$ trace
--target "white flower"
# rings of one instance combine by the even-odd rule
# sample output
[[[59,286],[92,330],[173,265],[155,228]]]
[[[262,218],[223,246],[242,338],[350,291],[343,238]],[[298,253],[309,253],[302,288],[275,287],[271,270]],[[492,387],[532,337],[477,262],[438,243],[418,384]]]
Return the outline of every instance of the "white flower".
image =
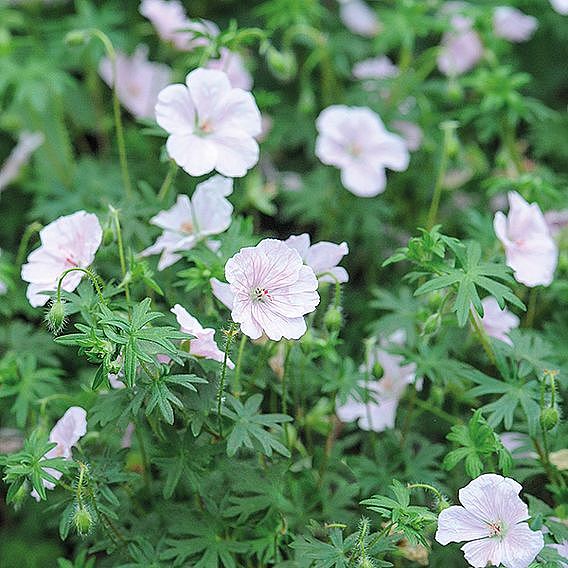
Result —
[[[340,5],[339,8],[340,17],[344,25],[352,32],[365,37],[371,37],[376,36],[379,32],[381,27],[376,14],[363,0],[339,0]]]
[[[49,441],[58,444],[44,455],[44,459],[50,459],[60,457],[68,460],[72,458],[72,447],[76,445],[80,438],[85,435],[87,426],[86,419],[86,411],[80,407],[70,407],[50,432]],[[59,471],[45,466],[44,470],[49,474],[56,479],[60,479],[63,474]],[[56,486],[51,482],[46,480],[42,480],[43,486],[48,489],[52,489]],[[40,501],[40,497],[35,488],[30,494],[38,501]]]
[[[233,294],[230,285],[226,283],[220,281],[216,278],[211,278],[210,282],[212,289],[213,295],[230,310],[234,309],[233,308]]]
[[[188,19],[181,3],[177,0],[142,0],[140,7],[140,13],[151,21],[161,39],[173,43],[178,50],[185,51],[190,51],[197,47],[209,45],[209,41],[207,37],[196,35],[196,33],[214,37],[219,34],[219,29],[214,23],[207,20],[193,21]]]
[[[566,540],[559,544],[555,544],[547,545],[551,548],[555,549],[558,553],[562,559],[567,560],[568,558],[568,540]],[[568,12],[568,7],[567,10]]]
[[[385,350],[388,346],[402,344],[405,340],[405,333],[401,330],[381,342],[380,346],[369,351],[368,360],[361,370],[371,374],[377,363],[382,367],[383,375],[379,380],[361,381],[359,387],[368,390],[369,401],[359,400],[354,396],[350,396],[345,404],[337,405],[336,412],[339,419],[343,422],[358,420],[358,425],[361,429],[380,432],[394,427],[399,402],[409,384],[419,384],[416,380],[416,367],[414,363],[403,365],[403,357],[399,355],[394,355]]]
[[[222,363],[224,359],[224,352],[219,349],[214,338],[215,330],[212,328],[203,328],[199,321],[194,317],[183,307],[177,303],[170,311],[175,314],[177,320],[180,326],[181,331],[193,336],[190,340],[190,354],[196,357],[201,357],[214,360]],[[235,368],[233,362],[229,358],[226,365],[231,369]]]
[[[529,515],[527,506],[519,497],[522,486],[512,479],[493,474],[485,474],[475,479],[459,491],[459,498],[462,506],[452,506],[442,511],[439,516],[436,540],[443,545],[453,542],[469,541],[462,547],[466,561],[475,568],[484,568],[489,565],[498,566],[502,565],[506,568],[528,568],[545,544],[541,531],[532,531],[527,522]]]
[[[562,15],[568,15],[568,0],[550,0],[550,2],[554,10],[558,13]]]
[[[43,306],[50,297],[40,292],[47,291],[55,291],[60,277],[65,270],[75,267],[87,268],[93,261],[102,240],[102,229],[96,215],[80,211],[70,215],[61,217],[40,230],[41,247],[33,251],[28,257],[28,262],[22,266],[21,275],[22,279],[30,283],[26,294],[32,307]],[[69,292],[73,291],[79,284],[84,275],[82,271],[73,271],[66,276],[62,284],[62,289]]]
[[[171,81],[171,70],[167,65],[148,61],[148,48],[144,45],[139,45],[131,57],[119,51],[116,56],[116,73],[117,79],[116,86],[117,96],[126,109],[138,118],[149,118],[153,117],[158,94]],[[111,87],[113,86],[113,73],[111,60],[105,57],[101,61],[99,67],[99,73],[105,82]]]
[[[205,65],[209,69],[216,69],[226,73],[233,88],[239,88],[249,92],[252,88],[253,84],[253,78],[245,65],[243,59],[239,53],[233,52],[226,48],[221,48],[220,53],[220,58],[216,59],[212,59]]]
[[[495,9],[493,19],[493,24],[495,35],[512,42],[523,42],[530,39],[538,27],[538,21],[535,17],[527,15],[515,8],[510,6],[500,6]]]
[[[340,244],[322,241],[310,246],[310,236],[306,233],[291,236],[284,241],[288,246],[298,251],[305,264],[312,268],[318,279],[322,282],[334,283],[336,282],[343,283],[348,281],[349,277],[347,271],[342,267],[337,266],[341,260],[349,251],[347,243],[343,242]]]
[[[222,71],[201,68],[193,71],[186,76],[186,85],[178,84],[170,85],[160,92],[156,109],[156,117],[158,124],[170,134],[166,146],[169,156],[191,176],[200,176],[215,170],[228,177],[241,177],[258,162],[259,147],[254,137],[261,133],[261,117],[252,94],[241,89],[232,88],[229,79]]]
[[[0,170],[0,193],[11,183],[16,179],[21,169],[29,160],[32,154],[44,142],[44,135],[39,132],[32,133],[25,131],[19,135],[18,143],[10,154]]]
[[[324,164],[337,166],[341,171],[341,178],[343,186],[356,195],[364,197],[371,197],[383,192],[386,186],[385,167],[398,171],[403,171],[408,167],[409,155],[405,142],[401,137],[387,131],[378,115],[366,107],[349,107],[342,105],[333,105],[323,110],[315,123],[319,134],[316,143],[315,153]]]
[[[162,211],[152,218],[150,222],[165,230],[153,245],[144,250],[141,254],[145,256],[161,253],[158,270],[162,270],[173,264],[181,258],[180,251],[190,250],[201,240],[209,236],[222,233],[230,226],[233,207],[226,197],[232,193],[233,180],[216,175],[198,185],[191,199],[186,195],[178,195],[176,204],[168,210]],[[209,248],[215,248],[215,244],[208,240]]]
[[[317,290],[318,282],[313,270],[303,263],[299,253],[282,242],[274,239],[265,239],[255,247],[245,247],[226,262],[225,275],[233,295],[232,320],[240,324],[241,331],[252,339],[259,339],[263,332],[271,339],[276,341],[282,338],[299,339],[307,330],[303,315],[314,311],[320,300]]]
[[[481,320],[482,325],[488,335],[506,343],[512,346],[512,342],[508,335],[509,332],[519,326],[520,321],[518,317],[507,309],[501,309],[497,301],[494,297],[487,297],[482,300],[482,304],[484,312],[484,316]]]
[[[399,73],[398,67],[393,63],[389,57],[385,56],[381,56],[361,61],[355,64],[352,71],[354,77],[361,80],[368,79],[380,79],[396,77]]]
[[[508,196],[510,208],[507,218],[501,211],[496,213],[494,219],[494,230],[505,249],[507,265],[513,269],[516,280],[530,287],[541,285],[548,286],[552,282],[558,259],[558,250],[541,210],[536,203],[528,204],[517,192],[509,192]]]

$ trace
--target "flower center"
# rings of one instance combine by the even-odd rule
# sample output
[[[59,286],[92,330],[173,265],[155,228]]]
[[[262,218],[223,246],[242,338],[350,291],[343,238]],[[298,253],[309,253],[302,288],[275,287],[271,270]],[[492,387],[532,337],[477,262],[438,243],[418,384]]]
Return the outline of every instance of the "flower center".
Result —
[[[501,521],[495,521],[497,522],[488,523],[490,532],[490,537],[495,537],[501,539],[505,536],[505,527],[503,522]]]
[[[70,255],[66,257],[65,260],[71,267],[76,267],[78,266],[77,262],[73,259],[71,255]]]
[[[193,224],[189,221],[185,221],[187,222],[182,223],[180,228],[182,232],[187,233],[192,233],[193,231]]]
[[[208,121],[204,121],[200,124],[199,124],[198,128],[201,134],[209,134],[213,131],[213,127]]]
[[[272,299],[267,289],[262,287],[257,287],[250,291],[250,296],[253,301],[258,302],[264,302]]]
[[[356,143],[351,143],[347,149],[348,153],[353,157],[356,158],[360,156],[362,152],[362,149],[360,145]]]

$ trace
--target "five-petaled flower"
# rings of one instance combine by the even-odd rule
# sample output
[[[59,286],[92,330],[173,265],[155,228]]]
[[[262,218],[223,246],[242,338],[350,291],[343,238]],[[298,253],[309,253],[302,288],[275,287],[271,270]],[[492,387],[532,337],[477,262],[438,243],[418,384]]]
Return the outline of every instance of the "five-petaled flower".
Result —
[[[191,199],[186,195],[178,195],[176,204],[168,210],[162,211],[153,217],[149,222],[163,229],[163,233],[154,244],[144,250],[141,254],[145,256],[162,253],[158,265],[158,270],[163,270],[178,261],[182,257],[178,252],[192,249],[201,239],[224,232],[230,226],[233,207],[226,197],[232,193],[233,183],[231,179],[216,175],[198,185]],[[215,251],[218,243],[208,240],[207,245]]]
[[[167,65],[148,61],[148,48],[144,45],[139,45],[131,57],[119,51],[116,56],[116,93],[123,106],[137,118],[153,118],[158,93],[171,82],[171,70]],[[114,82],[112,61],[106,57],[101,60],[99,67],[99,73],[105,82],[112,88]]]
[[[65,270],[76,267],[87,268],[93,261],[102,240],[102,229],[96,215],[80,211],[70,215],[61,217],[43,228],[40,232],[41,247],[33,251],[28,257],[28,262],[22,266],[21,275],[23,280],[30,283],[27,290],[27,297],[33,307],[44,306],[50,297],[40,292],[56,290],[59,279]],[[63,290],[70,292],[76,289],[84,275],[83,271],[71,271],[64,279],[62,285]]]
[[[188,74],[185,85],[179,84],[170,85],[160,92],[156,106],[156,118],[159,125],[169,133],[166,145],[169,156],[191,176],[200,176],[215,170],[228,177],[241,177],[258,162],[259,148],[255,138],[261,131],[261,116],[255,101],[251,93],[238,88],[233,88],[228,77],[223,71],[199,68]]]
[[[316,122],[318,132],[315,153],[324,164],[336,166],[341,170],[341,180],[344,187],[356,195],[363,197],[373,197],[384,191],[386,186],[385,167],[398,171],[404,171],[408,167],[409,157],[407,146],[401,137],[387,131],[378,114],[365,107],[350,107],[343,105],[333,105],[323,110]]]
[[[80,438],[85,435],[87,427],[86,416],[86,412],[83,408],[74,406],[69,408],[56,424],[50,432],[49,441],[58,444],[46,453],[44,459],[51,459],[61,457],[65,459],[72,459],[72,447],[76,445]],[[60,479],[63,474],[59,471],[45,466],[44,471],[56,479]],[[51,490],[56,486],[48,480],[41,480],[44,487]],[[40,501],[40,496],[35,489],[30,494],[38,501]]]
[[[527,506],[519,496],[522,486],[513,479],[494,474],[484,474],[475,479],[459,491],[459,500],[463,506],[451,506],[440,513],[438,520],[438,527],[435,538],[442,545],[454,542],[468,541],[462,548],[466,561],[475,568],[483,568],[489,565],[500,566],[507,568],[528,568],[544,546],[543,534],[539,531],[532,531],[527,522],[529,515]]]
[[[359,385],[366,393],[368,400],[361,400],[352,394],[345,403],[337,405],[336,412],[339,419],[343,422],[350,422],[358,420],[358,426],[363,430],[380,432],[394,427],[398,405],[408,385],[417,383],[417,388],[421,385],[416,380],[416,367],[415,363],[403,364],[403,357],[389,352],[386,348],[404,344],[406,337],[403,331],[399,330],[388,338],[381,341],[380,345],[369,350],[367,363],[360,369],[370,375],[378,364],[382,368],[383,374],[379,380],[361,381]]]
[[[243,333],[253,339],[259,339],[264,332],[271,340],[290,339],[299,339],[306,331],[306,324],[303,316],[315,310],[320,300],[317,290],[318,281],[312,269],[304,264],[298,252],[281,241],[274,239],[265,239],[255,247],[245,247],[226,262],[225,273],[232,295],[232,319],[239,324]]]
[[[178,323],[181,331],[192,336],[189,342],[190,347],[189,353],[194,356],[213,360],[219,362],[223,362],[224,358],[224,352],[220,350],[214,338],[215,330],[212,328],[204,328],[195,317],[190,314],[182,305],[176,304],[170,311],[175,314]],[[233,362],[229,358],[226,365],[231,369],[235,368]]]
[[[517,192],[509,192],[508,196],[510,208],[507,218],[501,211],[496,213],[494,219],[494,230],[505,249],[507,265],[513,269],[515,278],[519,282],[531,287],[539,285],[549,286],[552,282],[558,259],[558,249],[541,210],[537,203],[528,204]]]
[[[538,26],[538,21],[535,17],[524,14],[523,12],[511,6],[500,6],[495,9],[493,17],[493,25],[495,35],[509,41],[518,43],[527,41],[532,37]]]

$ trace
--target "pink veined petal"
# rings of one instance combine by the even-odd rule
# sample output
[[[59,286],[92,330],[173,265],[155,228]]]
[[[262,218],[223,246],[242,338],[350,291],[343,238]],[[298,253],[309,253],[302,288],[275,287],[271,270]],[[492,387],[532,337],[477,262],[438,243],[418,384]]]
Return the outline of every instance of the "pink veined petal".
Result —
[[[44,285],[40,284],[29,284],[26,292],[26,296],[30,303],[31,307],[40,307],[45,305],[49,301],[49,296],[39,293],[45,291],[49,288]]]
[[[232,192],[232,180],[216,175],[205,182],[198,185],[192,198],[193,213],[200,236],[220,234],[228,229],[231,223],[231,216],[233,211],[233,207],[229,201],[224,197]]]
[[[273,311],[264,304],[258,303],[252,305],[252,316],[269,338],[275,341],[278,341],[283,338],[290,339],[298,339],[305,334],[307,329],[305,321],[303,317],[289,317]]]
[[[198,320],[193,316],[182,306],[180,304],[176,304],[170,311],[174,314],[182,332],[187,333],[196,337],[201,334],[204,330]]]
[[[320,298],[317,292],[318,282],[312,269],[307,266],[302,266],[299,272],[297,281],[289,286],[278,286],[273,285],[269,290],[270,298],[267,304],[272,312],[293,318],[302,316],[313,311],[319,303]]]
[[[349,166],[342,168],[341,173],[341,178],[343,186],[354,194],[360,197],[373,197],[385,191],[386,187],[386,176],[383,167],[372,167],[366,163],[353,161]]]
[[[215,278],[211,278],[210,282],[214,296],[225,305],[228,309],[233,310],[233,294],[229,284],[222,282]]]
[[[260,324],[253,318],[251,313],[233,308],[231,314],[233,321],[239,323],[241,328],[241,332],[252,339],[258,339],[263,335],[263,330]]]
[[[224,98],[232,89],[227,75],[221,71],[201,68],[198,68],[188,74],[186,78],[186,84],[196,109],[199,124],[201,125],[205,122],[215,121],[219,106]]]
[[[188,88],[181,84],[176,84],[165,87],[158,95],[158,100],[156,104],[156,120],[159,126],[171,134],[184,134],[193,132],[195,128],[195,122],[196,118],[194,101],[193,103]]]
[[[219,173],[228,177],[243,177],[247,172],[251,168],[258,162],[259,156],[259,150],[258,143],[251,137],[232,136],[227,134],[214,133],[209,139],[214,142],[217,152],[215,167]],[[224,128],[223,132],[227,132]]]
[[[509,528],[502,542],[502,557],[501,562],[505,568],[527,568],[535,559],[544,546],[544,537],[541,531],[532,531],[527,523],[520,523]]]
[[[513,247],[506,249],[506,255],[507,265],[511,267],[515,273],[515,279],[519,282],[531,287],[539,285],[549,286],[552,283],[558,259],[558,251],[554,245],[552,249],[532,252],[519,250]]]
[[[499,566],[501,562],[502,548],[498,539],[492,538],[484,538],[466,543],[461,549],[464,553],[464,557],[471,566],[475,568],[485,568],[488,566]]]
[[[436,541],[443,545],[446,545],[451,542],[460,542],[468,540],[481,539],[489,536],[490,532],[487,524],[469,512],[464,507],[458,506],[452,506],[443,510],[438,517],[438,527],[435,537]]]
[[[203,175],[210,172],[214,169],[218,156],[217,147],[208,139],[204,137],[199,137],[192,134],[172,134],[168,139],[166,145],[169,156],[190,175],[195,177]]]

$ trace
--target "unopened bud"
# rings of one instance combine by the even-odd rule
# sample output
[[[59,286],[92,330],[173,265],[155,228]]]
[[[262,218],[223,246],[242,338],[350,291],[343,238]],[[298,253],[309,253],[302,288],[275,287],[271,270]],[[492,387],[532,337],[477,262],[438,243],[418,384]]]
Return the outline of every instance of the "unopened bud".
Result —
[[[60,299],[55,299],[57,300],[53,301],[49,310],[46,315],[45,319],[49,329],[55,334],[57,334],[62,330],[65,325],[66,321],[66,312],[65,308],[64,301]]]
[[[87,509],[83,506],[79,506],[76,511],[73,520],[77,531],[80,536],[86,536],[90,532],[93,525],[93,520],[92,516]]]
[[[115,239],[115,235],[113,230],[109,227],[108,227],[104,229],[103,234],[103,246],[107,246],[111,245],[114,241]]]
[[[372,374],[375,378],[379,378],[383,376],[384,370],[382,366],[379,362],[375,362],[373,365],[371,370]]]
[[[266,52],[266,59],[269,69],[276,78],[282,81],[289,81],[296,75],[297,69],[297,61],[292,51],[279,51],[271,45]]]
[[[85,30],[74,30],[67,33],[65,37],[65,43],[70,46],[80,46],[85,44],[89,39],[89,32]]]
[[[555,408],[547,407],[541,411],[540,418],[540,423],[543,430],[548,431],[552,430],[559,422],[559,411]]]
[[[442,499],[439,499],[438,502],[438,511],[440,512],[450,507],[451,505],[445,497],[442,497]]]
[[[335,307],[331,306],[326,312],[324,316],[324,324],[326,328],[330,331],[336,331],[340,330],[343,322],[343,318],[340,307]]]
[[[430,315],[426,320],[423,327],[422,331],[423,335],[432,335],[438,332],[441,327],[442,321],[441,315],[439,313],[435,313]]]

